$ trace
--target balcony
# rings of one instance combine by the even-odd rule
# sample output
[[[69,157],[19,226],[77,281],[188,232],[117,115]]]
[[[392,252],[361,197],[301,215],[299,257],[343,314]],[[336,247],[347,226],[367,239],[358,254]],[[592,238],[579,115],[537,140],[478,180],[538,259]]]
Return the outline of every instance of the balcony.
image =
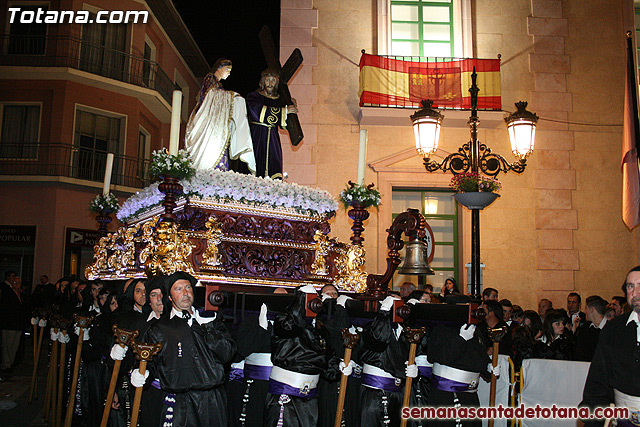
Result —
[[[61,143],[0,143],[0,176],[17,176],[64,177],[86,181],[103,182],[107,155],[105,151],[94,150]],[[150,160],[115,154],[111,183],[117,185],[133,188],[144,188],[151,183],[149,172]]]
[[[174,84],[157,62],[123,52],[110,49],[69,36],[15,36],[3,35],[2,40],[2,50],[0,54],[0,66],[59,67],[71,68],[87,72],[137,86],[157,91],[166,102],[171,104]]]

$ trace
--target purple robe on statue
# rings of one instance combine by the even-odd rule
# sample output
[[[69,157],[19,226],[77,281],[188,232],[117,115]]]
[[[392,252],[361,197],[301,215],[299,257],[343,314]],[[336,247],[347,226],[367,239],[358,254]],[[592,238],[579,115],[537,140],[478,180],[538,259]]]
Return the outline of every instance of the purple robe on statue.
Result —
[[[256,176],[276,178],[282,179],[282,151],[278,129],[280,127],[285,129],[286,123],[286,114],[284,106],[281,106],[281,99],[274,99],[261,95],[259,92],[255,91],[248,94],[246,98],[247,110],[256,163]]]

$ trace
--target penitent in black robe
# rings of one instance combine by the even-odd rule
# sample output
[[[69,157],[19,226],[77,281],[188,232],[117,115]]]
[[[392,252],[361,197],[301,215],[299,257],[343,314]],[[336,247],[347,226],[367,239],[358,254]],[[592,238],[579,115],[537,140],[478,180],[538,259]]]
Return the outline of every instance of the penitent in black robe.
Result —
[[[583,400],[579,406],[598,407],[608,407],[610,403],[614,402],[614,388],[626,394],[640,397],[640,345],[637,340],[637,324],[633,321],[627,324],[630,312],[607,322],[599,337],[597,346],[591,364],[583,392]],[[585,426],[600,426],[604,424],[604,420],[585,420]]]
[[[490,361],[487,351],[487,344],[482,338],[482,334],[476,329],[474,336],[467,341],[459,335],[459,327],[451,327],[440,325],[431,331],[428,341],[428,359],[430,363],[437,363],[461,370],[482,374],[487,378],[487,367]],[[436,381],[432,380],[429,386],[428,400],[429,406],[440,407],[440,406],[451,407],[459,402],[462,407],[479,407],[477,392],[455,392],[439,390],[436,385]],[[460,423],[464,426],[482,426],[482,421],[475,419],[469,420],[465,419]],[[456,420],[451,419],[439,421],[438,425],[456,425]]]
[[[170,317],[165,315],[149,328],[144,338],[145,343],[162,343],[163,347],[158,354],[153,357],[151,370],[154,377],[159,379],[162,390],[175,395],[175,406],[173,406],[173,427],[210,426],[226,426],[226,396],[222,385],[225,380],[225,365],[232,359],[236,351],[236,347],[228,331],[219,318],[205,324],[201,325],[194,319],[191,326],[183,319],[178,316]],[[164,410],[165,414],[169,407],[165,406]]]
[[[350,318],[346,309],[336,303],[336,299],[329,298],[323,302],[324,310],[327,315],[323,320],[329,335],[328,345],[339,359],[343,359],[345,350],[342,337],[342,330],[351,326]],[[330,381],[323,377],[320,378],[318,389],[318,427],[334,427],[341,374],[334,381]],[[348,379],[343,415],[344,427],[360,426],[360,377],[354,372]],[[352,361],[356,355],[352,353]]]
[[[165,394],[163,391],[158,389],[152,384],[153,378],[151,378],[144,385],[141,403],[139,411],[139,424],[142,426],[155,426],[161,424],[161,415]],[[126,405],[122,404],[128,398],[128,406],[130,407],[134,399],[135,388],[130,384],[128,375],[130,371],[138,366],[132,349],[129,348],[121,364],[118,394],[121,404],[118,413],[124,413]],[[155,317],[150,319],[148,314],[133,310],[121,316],[118,322],[118,327],[132,331],[138,331],[138,335],[136,339],[137,343],[143,343],[143,337],[152,324],[158,320]],[[131,414],[124,414],[128,420]]]
[[[269,380],[254,379],[248,378],[245,365],[244,378],[237,389],[238,393],[235,399],[231,401],[231,392],[229,396],[229,414],[231,418],[228,426],[262,426],[264,422],[265,401],[268,393]],[[271,353],[271,324],[267,331],[259,325],[258,317],[248,317],[239,324],[233,335],[237,345],[238,358],[242,360],[254,353]]]
[[[246,98],[247,110],[251,135],[256,163],[256,176],[265,177],[278,178],[282,179],[283,160],[281,144],[278,129],[286,124],[283,123],[284,108],[281,104],[280,99],[274,99],[261,95],[259,92],[255,91],[248,94]]]
[[[335,381],[340,374],[338,367],[339,362],[327,347],[328,334],[325,327],[315,327],[306,323],[305,310],[305,294],[298,291],[294,302],[285,313],[278,316],[274,323],[272,342],[272,365],[294,372],[309,375],[321,375],[331,381]],[[306,398],[295,396],[280,395],[268,393],[266,405],[266,421],[264,425],[270,427],[316,427],[318,418],[318,403],[315,397]],[[282,417],[282,424],[277,423]]]
[[[398,329],[398,324],[392,322],[390,311],[380,311],[375,319],[365,327],[361,335],[360,360],[360,365],[368,364],[381,369],[395,378],[399,381],[397,385],[400,390],[404,389],[405,367],[409,353],[409,345],[401,333],[397,335]],[[400,426],[400,420],[403,392],[383,390],[362,386],[362,394],[361,425],[370,427],[377,426]]]

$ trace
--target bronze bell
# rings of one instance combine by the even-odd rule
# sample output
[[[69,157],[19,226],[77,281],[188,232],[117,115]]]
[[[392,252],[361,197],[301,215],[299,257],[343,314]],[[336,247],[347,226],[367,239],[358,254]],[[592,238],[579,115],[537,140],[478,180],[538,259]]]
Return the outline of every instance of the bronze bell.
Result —
[[[403,266],[398,269],[398,273],[408,275],[434,275],[435,273],[433,269],[429,266],[428,259],[428,245],[419,239],[414,239],[407,243],[405,259]]]

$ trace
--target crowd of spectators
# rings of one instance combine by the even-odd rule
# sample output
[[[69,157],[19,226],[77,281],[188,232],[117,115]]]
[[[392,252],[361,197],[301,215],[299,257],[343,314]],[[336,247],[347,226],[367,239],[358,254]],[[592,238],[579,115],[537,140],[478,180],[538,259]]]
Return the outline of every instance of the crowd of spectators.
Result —
[[[610,302],[597,295],[588,296],[584,302],[584,312],[582,296],[576,292],[568,293],[566,308],[556,308],[550,299],[542,298],[538,303],[537,310],[525,309],[507,299],[499,299],[498,289],[488,287],[483,290],[481,307],[488,313],[485,320],[478,327],[489,343],[488,330],[506,326],[507,332],[500,343],[500,353],[511,356],[517,370],[521,365],[523,359],[533,358],[584,361],[588,362],[592,360],[600,332],[610,320],[631,310],[624,296],[614,296]],[[447,278],[439,293],[434,295],[432,285],[426,285],[423,290],[418,290],[411,282],[405,282],[400,288],[399,294],[406,301],[413,299],[421,303],[454,302],[455,298],[462,296],[454,278]],[[493,350],[488,348],[489,354]]]

